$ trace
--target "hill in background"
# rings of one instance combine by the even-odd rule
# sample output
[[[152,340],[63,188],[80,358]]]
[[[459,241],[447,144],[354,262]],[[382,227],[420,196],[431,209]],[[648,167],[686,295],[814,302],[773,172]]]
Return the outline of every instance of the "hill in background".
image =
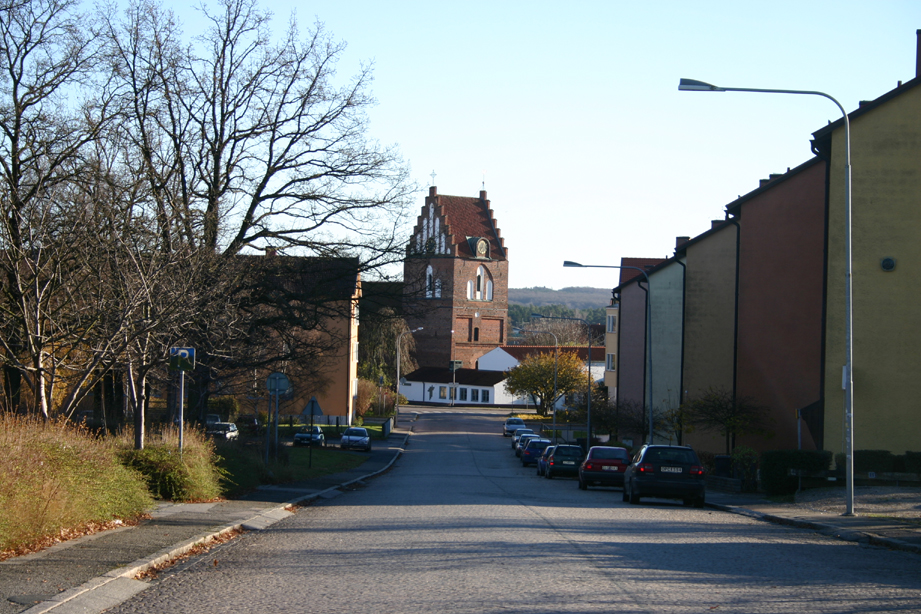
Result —
[[[550,305],[563,305],[572,309],[580,310],[602,308],[610,304],[611,294],[611,289],[584,287],[569,287],[558,290],[542,287],[508,289],[508,302],[513,304],[539,306]]]

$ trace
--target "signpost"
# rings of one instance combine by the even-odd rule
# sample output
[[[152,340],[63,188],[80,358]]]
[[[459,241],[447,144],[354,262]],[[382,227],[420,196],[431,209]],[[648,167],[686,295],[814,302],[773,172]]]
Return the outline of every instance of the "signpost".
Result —
[[[181,458],[183,450],[184,428],[184,372],[194,370],[195,366],[195,348],[177,348],[169,349],[169,364],[171,369],[178,370],[180,374],[179,405],[179,453]]]
[[[308,468],[312,468],[313,431],[314,423],[314,417],[324,415],[320,406],[315,396],[312,396],[304,411],[305,413],[310,412],[310,424],[311,438],[309,444],[309,449]]]
[[[289,378],[284,373],[275,372],[267,377],[267,388],[270,394],[275,395],[274,428],[274,446],[275,450],[274,455],[277,460],[278,450],[279,396],[290,392],[291,386]],[[269,461],[269,452],[271,437],[271,428],[267,428],[266,433],[266,465]],[[270,409],[270,422],[271,420],[271,407]]]

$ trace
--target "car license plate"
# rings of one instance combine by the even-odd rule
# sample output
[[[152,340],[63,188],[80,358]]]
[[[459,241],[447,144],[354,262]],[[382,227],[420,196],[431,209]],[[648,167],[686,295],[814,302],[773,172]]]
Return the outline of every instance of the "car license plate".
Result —
[[[661,471],[665,473],[682,473],[682,468],[680,467],[674,467],[662,466]]]
[[[563,464],[566,465],[573,465],[576,463],[573,461],[564,461]]]
[[[615,471],[615,473],[618,469],[617,466],[603,466],[602,469],[604,471]]]

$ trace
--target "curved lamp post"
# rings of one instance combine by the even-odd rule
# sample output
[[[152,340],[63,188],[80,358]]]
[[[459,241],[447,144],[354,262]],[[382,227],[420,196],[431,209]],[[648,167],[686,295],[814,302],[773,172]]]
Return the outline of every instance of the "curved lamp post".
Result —
[[[646,318],[646,332],[648,367],[648,393],[646,397],[648,417],[648,424],[649,432],[647,441],[648,445],[653,443],[653,426],[654,428],[652,399],[653,391],[653,367],[651,333],[651,284],[648,275],[644,269],[637,267],[624,265],[620,266],[612,265],[585,265],[571,261],[564,261],[563,266],[569,268],[597,268],[630,269],[640,272],[645,278],[647,283]]]
[[[532,313],[531,318],[551,319],[577,321],[584,323],[587,329],[588,345],[587,367],[588,373],[587,415],[587,433],[586,450],[591,447],[591,401],[592,385],[593,381],[591,371],[591,326],[586,320],[579,318],[572,318],[556,316],[547,316],[540,314]],[[554,411],[554,422],[555,420],[555,409]]]
[[[846,225],[845,230],[845,365],[843,371],[843,379],[845,394],[845,416],[846,494],[846,507],[845,516],[855,516],[854,509],[853,442],[853,372],[852,368],[853,352],[852,342],[853,326],[852,261],[851,164],[849,118],[842,105],[834,97],[819,91],[773,89],[720,87],[705,82],[682,78],[679,83],[679,91],[744,92],[809,95],[821,96],[833,102],[841,112],[844,119],[845,137],[845,191],[844,200]]]
[[[395,412],[394,427],[397,423],[399,418],[399,408],[400,390],[401,348],[401,342],[403,335],[410,334],[423,330],[423,327],[419,327],[408,331],[405,331],[397,336],[396,347],[396,376],[397,380],[396,384],[397,388],[397,393],[395,403]]]

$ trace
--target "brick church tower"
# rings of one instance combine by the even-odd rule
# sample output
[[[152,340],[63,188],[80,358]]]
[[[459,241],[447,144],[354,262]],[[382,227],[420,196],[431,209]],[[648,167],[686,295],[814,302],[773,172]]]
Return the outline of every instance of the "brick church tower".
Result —
[[[479,198],[439,195],[434,185],[430,190],[414,230],[404,263],[404,314],[411,330],[422,326],[423,330],[415,333],[416,357],[420,367],[448,368],[451,360],[463,361],[462,368],[475,368],[478,358],[498,346],[506,343],[508,306],[508,268],[507,251],[484,191],[480,191]]]

